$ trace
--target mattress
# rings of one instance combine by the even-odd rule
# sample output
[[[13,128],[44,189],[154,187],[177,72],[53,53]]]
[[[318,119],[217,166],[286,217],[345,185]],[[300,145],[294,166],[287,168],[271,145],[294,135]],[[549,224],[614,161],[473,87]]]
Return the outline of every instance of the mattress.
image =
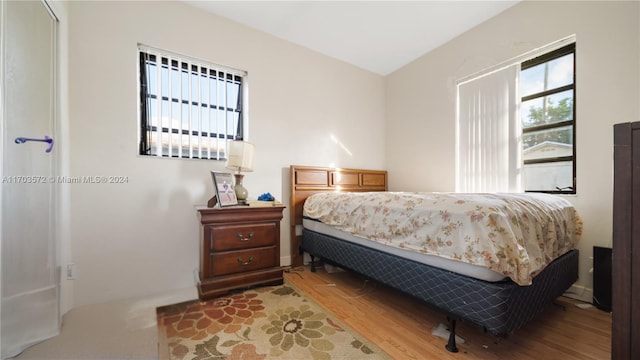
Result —
[[[368,240],[361,237],[357,237],[343,231],[334,228],[321,222],[310,219],[303,219],[303,227],[314,232],[330,236],[363,246],[387,253],[410,260],[456,273],[462,275],[490,282],[500,281],[507,278],[501,274],[484,267],[433,255],[419,253],[412,251],[399,248]]]
[[[325,192],[311,195],[304,201],[304,217],[314,219],[350,234],[387,245],[423,254],[434,255],[456,261],[481,266],[506,276],[520,285],[529,285],[534,277],[552,261],[575,247],[581,235],[582,223],[574,207],[564,198],[548,194],[528,193],[496,194],[379,192]]]

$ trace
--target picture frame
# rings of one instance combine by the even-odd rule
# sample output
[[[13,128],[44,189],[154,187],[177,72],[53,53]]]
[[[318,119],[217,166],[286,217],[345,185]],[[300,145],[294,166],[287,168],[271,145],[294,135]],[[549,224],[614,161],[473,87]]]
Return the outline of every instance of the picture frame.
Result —
[[[238,205],[237,199],[233,185],[233,178],[231,173],[211,171],[213,181],[218,205],[222,207]]]

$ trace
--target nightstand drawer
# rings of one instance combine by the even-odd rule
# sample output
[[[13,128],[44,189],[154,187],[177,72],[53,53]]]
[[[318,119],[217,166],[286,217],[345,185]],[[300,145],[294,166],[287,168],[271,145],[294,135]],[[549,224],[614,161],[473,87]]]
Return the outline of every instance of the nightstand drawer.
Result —
[[[276,240],[276,223],[272,223],[241,225],[234,225],[218,226],[212,227],[210,243],[211,250],[215,252],[259,247],[273,245],[280,240],[278,236]]]
[[[272,267],[279,266],[278,255],[280,254],[276,254],[277,246],[268,247],[248,250],[217,253],[211,255],[211,271],[214,276],[224,275],[238,273]]]

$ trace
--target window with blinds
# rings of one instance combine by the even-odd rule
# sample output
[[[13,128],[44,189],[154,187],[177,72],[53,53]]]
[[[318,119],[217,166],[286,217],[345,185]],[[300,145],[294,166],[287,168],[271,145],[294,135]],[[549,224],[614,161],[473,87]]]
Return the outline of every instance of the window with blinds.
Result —
[[[139,46],[140,104],[140,121],[139,154],[162,157],[221,160],[226,158],[227,141],[244,139],[244,121],[243,104],[246,98],[246,72],[232,69],[145,46]]]
[[[575,54],[576,50],[575,37],[571,36],[548,46],[523,55],[459,82],[457,86],[456,159],[456,190],[462,192],[539,192],[561,194],[576,194],[576,132],[575,99],[576,83]]]

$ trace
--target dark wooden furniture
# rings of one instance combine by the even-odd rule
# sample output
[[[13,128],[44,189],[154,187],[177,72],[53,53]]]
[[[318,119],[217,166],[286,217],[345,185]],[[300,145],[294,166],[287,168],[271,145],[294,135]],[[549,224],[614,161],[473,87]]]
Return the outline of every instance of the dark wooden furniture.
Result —
[[[290,209],[291,217],[290,222],[291,228],[290,232],[291,242],[291,260],[292,266],[302,266],[303,258],[299,250],[302,237],[295,228],[302,225],[302,209],[304,201],[307,197],[319,192],[334,191],[387,191],[387,172],[376,170],[348,169],[302,166],[290,165],[290,186]]]
[[[638,255],[640,251],[640,122],[614,124],[614,185],[613,208],[613,233],[612,306],[612,359],[617,360],[631,359],[637,357],[640,352],[640,309],[640,261]]]
[[[280,266],[280,223],[284,206],[261,207],[237,206],[220,208],[198,208],[201,225],[200,258],[200,282],[198,286],[199,298],[204,299],[217,297],[235,289],[250,287],[263,284],[281,284],[283,280],[283,270]]]

